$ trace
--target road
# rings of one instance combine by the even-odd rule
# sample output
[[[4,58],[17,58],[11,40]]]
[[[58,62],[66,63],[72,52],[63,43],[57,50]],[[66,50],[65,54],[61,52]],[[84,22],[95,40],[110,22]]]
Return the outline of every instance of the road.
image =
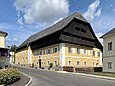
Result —
[[[51,71],[41,70],[36,69],[24,68],[19,68],[20,70],[21,71],[32,77],[32,84],[29,86],[115,86],[115,81],[113,81],[101,79],[89,77],[77,75],[67,74],[63,73],[59,73]]]

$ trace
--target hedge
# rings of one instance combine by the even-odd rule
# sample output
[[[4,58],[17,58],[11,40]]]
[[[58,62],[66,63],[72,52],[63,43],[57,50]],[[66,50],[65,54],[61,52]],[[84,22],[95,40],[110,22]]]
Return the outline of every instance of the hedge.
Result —
[[[18,69],[14,68],[8,68],[6,69],[1,69],[0,72],[0,84],[4,84],[7,85],[12,83],[20,79],[20,74]]]

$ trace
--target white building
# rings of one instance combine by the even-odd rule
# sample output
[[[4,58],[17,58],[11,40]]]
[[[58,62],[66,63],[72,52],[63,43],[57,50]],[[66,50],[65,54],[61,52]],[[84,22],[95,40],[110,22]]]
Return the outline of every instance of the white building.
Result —
[[[113,29],[101,37],[102,39],[103,37],[103,71],[106,72],[115,72],[115,28]]]
[[[10,62],[13,62],[14,64],[14,52],[10,51]]]

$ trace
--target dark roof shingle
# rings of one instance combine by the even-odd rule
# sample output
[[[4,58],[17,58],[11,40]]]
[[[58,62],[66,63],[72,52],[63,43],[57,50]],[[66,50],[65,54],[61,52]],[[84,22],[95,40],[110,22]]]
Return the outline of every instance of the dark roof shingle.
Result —
[[[41,38],[51,34],[62,29],[64,27],[73,19],[76,18],[80,20],[88,23],[88,22],[80,13],[76,12],[77,13],[74,13],[67,17],[63,19],[57,23],[50,27],[35,34],[31,36],[22,43],[18,48],[18,49],[23,47],[30,43],[31,43]]]
[[[5,34],[6,37],[7,35],[9,34],[5,32],[0,30],[0,33]]]

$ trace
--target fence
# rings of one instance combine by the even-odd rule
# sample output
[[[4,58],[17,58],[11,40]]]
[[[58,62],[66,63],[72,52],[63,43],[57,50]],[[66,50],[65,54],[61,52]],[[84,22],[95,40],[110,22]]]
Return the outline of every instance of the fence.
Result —
[[[63,69],[63,71],[74,72],[102,72],[102,69],[104,68],[100,67],[89,67],[77,68],[68,66],[64,66]]]

